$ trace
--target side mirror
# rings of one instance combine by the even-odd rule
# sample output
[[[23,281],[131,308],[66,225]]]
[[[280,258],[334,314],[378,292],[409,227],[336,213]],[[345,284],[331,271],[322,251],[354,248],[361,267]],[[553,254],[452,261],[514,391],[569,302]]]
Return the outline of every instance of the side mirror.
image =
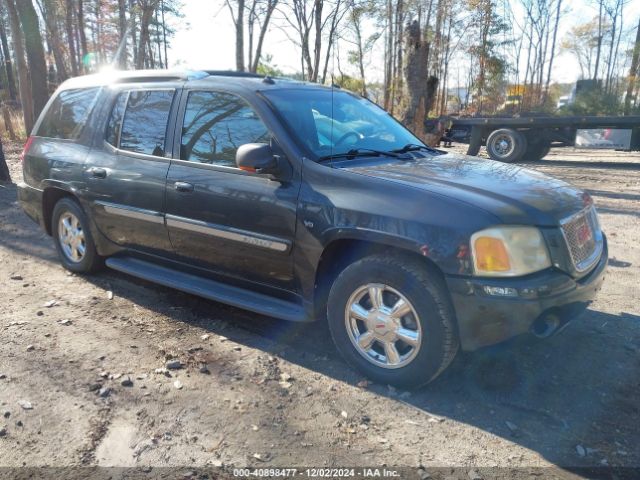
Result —
[[[248,143],[240,146],[236,153],[236,164],[239,169],[260,174],[267,174],[276,172],[278,165],[278,160],[273,151],[270,145],[261,143]]]

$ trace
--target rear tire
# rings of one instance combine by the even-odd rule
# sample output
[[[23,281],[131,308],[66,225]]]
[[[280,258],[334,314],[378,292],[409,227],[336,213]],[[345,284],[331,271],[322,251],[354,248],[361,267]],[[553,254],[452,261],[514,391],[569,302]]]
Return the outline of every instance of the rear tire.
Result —
[[[52,234],[57,252],[63,266],[70,271],[78,273],[89,273],[98,270],[103,264],[103,259],[98,254],[89,227],[89,222],[80,205],[73,198],[65,197],[58,201],[54,208],[52,216]]]
[[[523,158],[528,161],[538,161],[543,159],[550,152],[551,148],[550,143],[543,141],[534,143],[530,142],[525,153]]]
[[[338,275],[329,293],[327,311],[330,331],[337,349],[348,363],[376,382],[407,388],[414,388],[432,381],[447,368],[457,353],[459,343],[455,325],[455,314],[444,283],[437,274],[429,272],[427,268],[406,257],[373,255],[352,263]]]
[[[486,147],[488,155],[494,160],[509,163],[519,160],[525,152],[527,148],[527,141],[525,136],[520,132],[510,129],[499,129],[492,132],[489,136],[486,142]]]

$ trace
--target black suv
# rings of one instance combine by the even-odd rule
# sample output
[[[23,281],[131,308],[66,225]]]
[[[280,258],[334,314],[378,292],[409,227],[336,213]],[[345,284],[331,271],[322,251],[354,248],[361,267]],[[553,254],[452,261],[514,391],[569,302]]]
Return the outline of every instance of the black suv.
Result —
[[[554,333],[587,306],[601,286],[607,261],[607,246],[590,196],[564,182],[512,165],[445,153],[429,148],[375,104],[349,92],[313,84],[227,72],[162,72],[154,71],[80,77],[65,82],[51,98],[24,150],[24,182],[18,190],[22,208],[52,236],[64,267],[75,272],[90,272],[102,265],[207,298],[285,320],[303,322],[327,318],[337,348],[347,361],[378,382],[403,386],[424,384],[434,378],[450,364],[460,346],[468,351],[528,332],[543,337]]]

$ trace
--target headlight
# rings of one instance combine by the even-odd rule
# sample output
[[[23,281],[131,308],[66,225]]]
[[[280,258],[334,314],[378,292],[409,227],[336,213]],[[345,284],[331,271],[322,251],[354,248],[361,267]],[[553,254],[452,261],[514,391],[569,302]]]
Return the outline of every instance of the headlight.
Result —
[[[550,257],[541,232],[534,227],[504,226],[486,229],[473,234],[471,238],[471,247],[475,274],[479,276],[521,276],[551,267]]]

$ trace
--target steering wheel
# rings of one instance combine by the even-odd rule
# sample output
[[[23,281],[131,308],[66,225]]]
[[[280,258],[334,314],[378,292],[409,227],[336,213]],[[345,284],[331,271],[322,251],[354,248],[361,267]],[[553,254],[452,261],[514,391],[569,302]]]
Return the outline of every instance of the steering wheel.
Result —
[[[360,134],[354,131],[349,131],[343,135],[336,141],[334,145],[336,146],[341,144],[347,139],[351,136],[355,136],[357,141],[361,138]]]

